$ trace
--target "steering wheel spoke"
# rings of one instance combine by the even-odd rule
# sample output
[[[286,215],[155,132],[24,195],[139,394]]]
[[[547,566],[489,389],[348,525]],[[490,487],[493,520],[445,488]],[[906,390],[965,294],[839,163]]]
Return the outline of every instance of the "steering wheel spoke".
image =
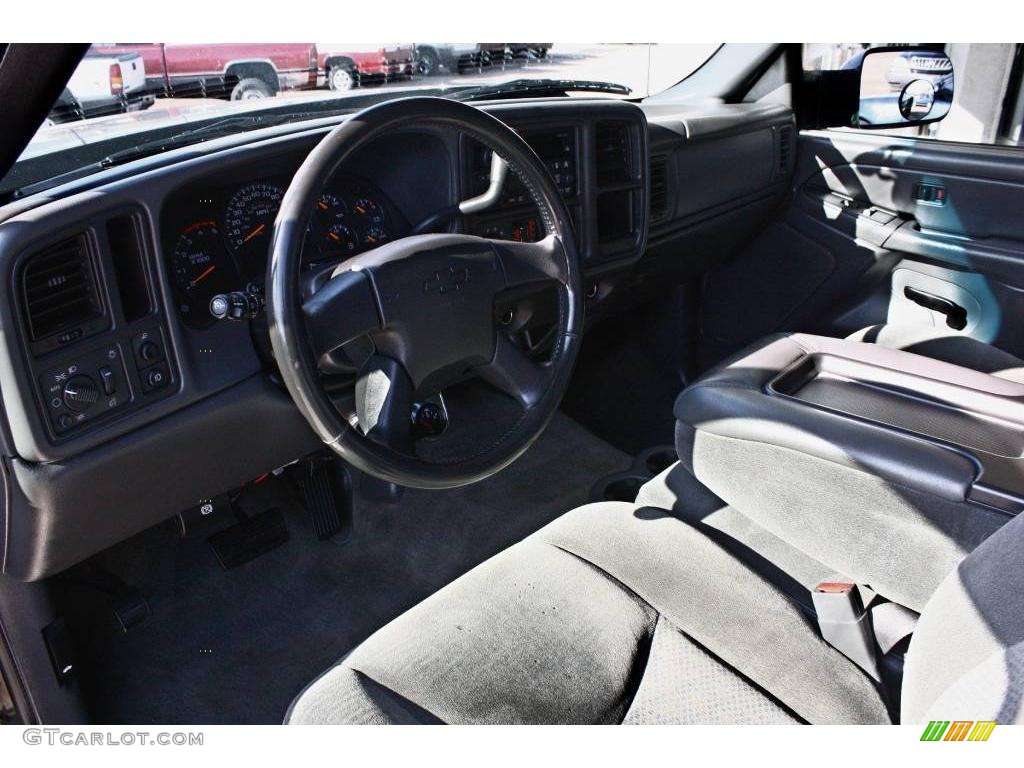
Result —
[[[412,450],[411,418],[414,390],[410,378],[399,362],[391,358],[375,355],[364,366],[356,383],[355,390],[356,414],[361,432],[369,439],[394,450],[407,453]]]
[[[536,283],[553,283],[566,284],[569,280],[567,259],[561,240],[554,235],[549,235],[538,242],[523,242],[496,240],[489,240],[500,260],[505,276],[506,288],[515,288]]]
[[[312,347],[318,356],[328,353],[344,344],[381,328],[380,311],[369,279],[362,271],[348,270],[335,275],[302,304],[302,308]]]
[[[532,359],[527,352],[503,333],[498,333],[494,357],[491,362],[479,368],[478,372],[481,378],[502,392],[514,398],[525,408],[529,409],[536,405],[554,380],[550,366]]]

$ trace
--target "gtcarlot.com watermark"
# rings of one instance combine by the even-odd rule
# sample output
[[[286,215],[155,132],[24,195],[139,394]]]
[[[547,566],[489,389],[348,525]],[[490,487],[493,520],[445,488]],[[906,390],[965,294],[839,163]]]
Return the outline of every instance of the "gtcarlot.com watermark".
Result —
[[[23,741],[29,745],[66,746],[202,746],[204,734],[200,732],[164,732],[130,731],[117,732],[107,731],[85,731],[61,728],[26,728],[23,733]]]

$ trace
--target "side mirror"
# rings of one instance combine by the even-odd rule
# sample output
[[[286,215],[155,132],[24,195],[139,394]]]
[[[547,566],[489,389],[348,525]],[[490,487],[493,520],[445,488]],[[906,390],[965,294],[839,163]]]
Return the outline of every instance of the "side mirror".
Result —
[[[887,128],[923,125],[943,119],[951,108],[953,97],[953,66],[948,56],[941,51],[902,48],[898,49],[869,49],[863,53],[859,65],[860,75],[859,104],[853,126],[860,128]]]

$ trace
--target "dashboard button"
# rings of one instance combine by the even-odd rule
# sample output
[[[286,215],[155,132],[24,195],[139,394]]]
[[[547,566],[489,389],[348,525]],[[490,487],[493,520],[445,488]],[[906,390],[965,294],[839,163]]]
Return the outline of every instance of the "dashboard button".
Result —
[[[141,368],[164,359],[165,355],[163,347],[163,337],[159,327],[152,327],[134,335],[132,345],[136,361]]]
[[[103,366],[99,368],[99,373],[103,387],[104,394],[108,396],[113,395],[116,390],[116,383],[113,371],[108,366]]]
[[[144,392],[151,392],[164,386],[169,382],[170,378],[166,369],[161,365],[156,365],[141,372],[143,388]]]
[[[143,361],[152,362],[160,359],[162,355],[159,346],[155,343],[151,341],[144,341],[139,348],[139,356]]]

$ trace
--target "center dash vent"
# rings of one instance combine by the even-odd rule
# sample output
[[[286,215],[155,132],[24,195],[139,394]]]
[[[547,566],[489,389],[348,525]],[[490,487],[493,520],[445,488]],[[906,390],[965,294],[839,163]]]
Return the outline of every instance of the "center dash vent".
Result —
[[[87,237],[83,234],[62,241],[30,257],[23,270],[21,283],[23,307],[31,338],[35,342],[60,334],[55,341],[59,344],[74,340],[93,330],[98,323],[105,323],[105,316],[97,287],[93,262]]]
[[[630,124],[623,122],[600,122],[596,128],[596,166],[597,184],[602,185],[615,184],[628,181],[634,177],[630,136]]]
[[[665,157],[652,158],[649,171],[649,180],[650,188],[649,201],[650,219],[652,223],[660,222],[667,214],[668,199],[667,176],[667,161]]]
[[[792,126],[787,125],[779,128],[776,132],[776,177],[787,176],[792,171],[793,157],[793,140],[794,130]]]

